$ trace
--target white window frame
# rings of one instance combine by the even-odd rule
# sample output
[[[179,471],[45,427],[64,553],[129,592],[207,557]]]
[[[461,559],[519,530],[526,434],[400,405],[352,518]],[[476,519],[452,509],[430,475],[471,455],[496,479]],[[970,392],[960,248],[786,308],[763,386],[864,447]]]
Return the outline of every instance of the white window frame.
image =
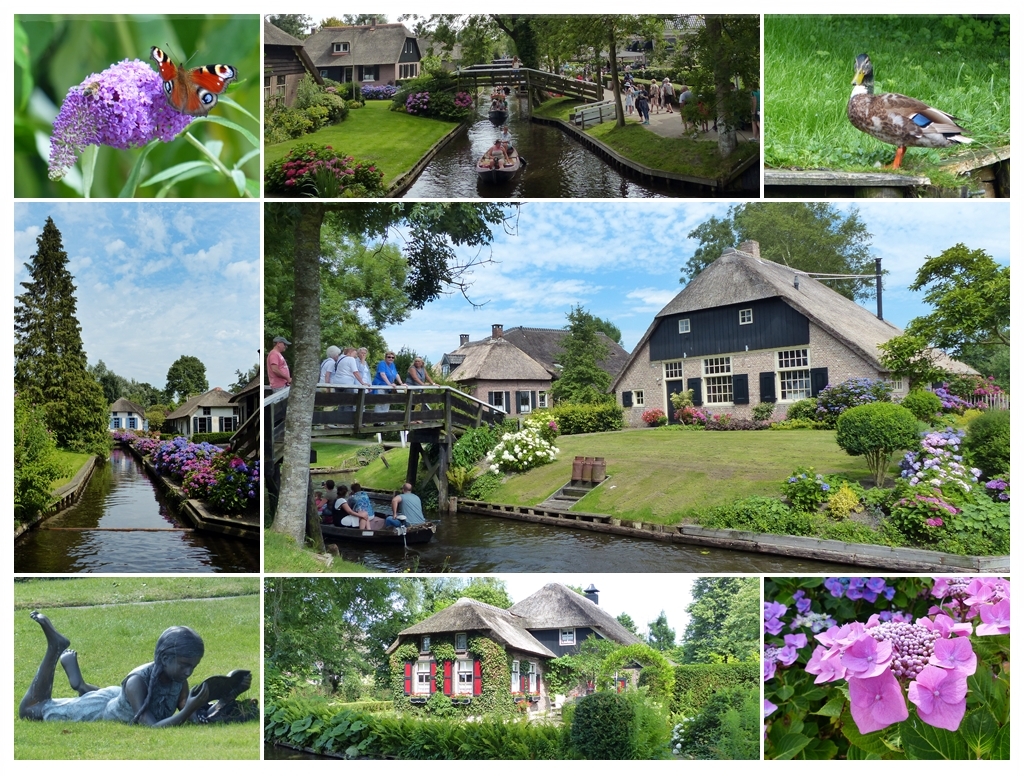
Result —
[[[633,392],[633,407],[644,407],[645,405],[644,389],[635,390]]]
[[[538,408],[540,409],[548,407],[547,400],[547,391],[538,391]]]
[[[516,406],[517,414],[522,415],[530,414],[532,412],[531,399],[531,391],[527,390],[518,390],[515,392],[516,396]]]
[[[513,660],[511,669],[510,690],[512,692],[520,692],[521,689],[520,684],[520,661],[517,660]]]
[[[702,397],[704,405],[732,405],[734,401],[732,365],[730,356],[706,358],[702,360],[703,390]]]
[[[399,65],[399,79],[402,80],[416,78],[418,74],[418,67],[417,63],[405,63]]]
[[[409,54],[414,53],[414,41],[408,38],[405,44],[404,54],[405,53]]]
[[[350,52],[350,46],[349,42],[334,42],[332,49],[332,53],[337,54],[345,54]]]
[[[504,404],[504,391],[488,391],[488,404],[504,411],[508,411]],[[497,401],[493,400],[497,398]]]
[[[776,367],[776,394],[779,403],[789,403],[812,397],[812,392],[809,352],[809,348],[795,348],[775,352]],[[802,382],[800,386],[796,381]]]
[[[421,636],[421,653],[429,653],[431,645],[431,638],[429,635]]]
[[[890,388],[893,392],[899,394],[904,392],[904,377],[892,377],[887,380],[887,382]]]
[[[527,692],[532,694],[539,692],[539,673],[536,662],[531,663],[531,671],[527,674],[528,678]]]
[[[559,628],[559,646],[576,646],[576,628]]]
[[[419,695],[430,694],[431,680],[431,676],[430,671],[431,661],[427,660],[418,660],[415,664],[413,682],[414,682],[413,693]]]
[[[665,379],[683,379],[683,361],[675,361],[663,362],[664,376]]]
[[[690,333],[691,329],[690,324],[690,319],[686,318],[684,319],[680,319],[678,323],[678,334],[686,334]]]
[[[473,694],[473,660],[469,659],[456,659],[454,669],[455,673],[454,680],[454,690],[456,694]]]
[[[466,633],[457,633],[455,636],[455,648],[456,652],[466,652],[468,649],[468,638]]]
[[[745,308],[739,310],[739,325],[748,325],[753,323],[753,313],[752,308]]]

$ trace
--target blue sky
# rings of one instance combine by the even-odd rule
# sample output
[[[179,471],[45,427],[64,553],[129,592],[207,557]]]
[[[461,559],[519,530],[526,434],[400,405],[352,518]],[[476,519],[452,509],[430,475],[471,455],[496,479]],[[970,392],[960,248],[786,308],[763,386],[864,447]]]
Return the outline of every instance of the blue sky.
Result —
[[[632,351],[658,311],[680,291],[680,269],[698,245],[686,235],[711,216],[725,217],[730,203],[667,200],[606,202],[536,201],[523,204],[516,237],[498,230],[492,248],[461,252],[465,258],[492,258],[494,263],[475,268],[469,294],[476,308],[459,295],[444,297],[415,312],[403,324],[382,331],[391,348],[409,347],[436,363],[444,353],[457,348],[461,332],[476,340],[489,336],[492,325],[564,328],[567,313],[576,303],[600,317],[612,320],[622,331],[624,348]],[[959,242],[988,251],[999,263],[1009,263],[1009,202],[989,200],[863,200],[854,204],[834,203],[843,213],[856,206],[871,235],[873,255],[881,257],[887,273],[883,297],[885,319],[901,327],[928,311],[921,294],[907,290],[922,262]],[[862,303],[874,313],[874,297]]]
[[[163,389],[169,367],[181,355],[194,355],[204,362],[210,387],[229,388],[238,369],[246,371],[260,358],[256,350],[261,347],[260,271],[260,211],[258,203],[147,202],[143,203],[44,202],[14,204],[14,294],[20,294],[30,275],[24,265],[37,250],[36,241],[49,215],[60,232],[77,289],[77,313],[90,366],[102,359],[114,373]]]

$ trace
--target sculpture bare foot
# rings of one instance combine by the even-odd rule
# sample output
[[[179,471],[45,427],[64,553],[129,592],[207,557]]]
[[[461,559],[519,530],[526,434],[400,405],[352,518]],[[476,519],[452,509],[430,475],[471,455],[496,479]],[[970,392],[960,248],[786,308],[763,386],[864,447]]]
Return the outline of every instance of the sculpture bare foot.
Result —
[[[66,673],[72,689],[79,693],[80,696],[99,689],[98,686],[86,683],[81,673],[77,657],[76,650],[66,649],[60,657],[60,662]]]
[[[70,645],[70,640],[57,631],[47,616],[37,611],[30,612],[30,617],[40,625],[47,639],[48,647],[53,647],[58,650],[58,654],[64,652]]]

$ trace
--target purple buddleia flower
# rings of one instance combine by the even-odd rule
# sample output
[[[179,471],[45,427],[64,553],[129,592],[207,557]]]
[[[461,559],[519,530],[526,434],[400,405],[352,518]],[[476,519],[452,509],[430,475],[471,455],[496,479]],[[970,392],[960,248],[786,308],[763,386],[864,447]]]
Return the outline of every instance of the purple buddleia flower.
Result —
[[[75,163],[83,150],[89,145],[107,145],[120,150],[143,146],[156,139],[169,143],[192,121],[192,117],[177,112],[167,102],[160,75],[143,61],[126,59],[109,67],[101,73],[88,75],[81,84],[70,89],[55,120],[50,149],[49,176],[51,180],[60,180]]]

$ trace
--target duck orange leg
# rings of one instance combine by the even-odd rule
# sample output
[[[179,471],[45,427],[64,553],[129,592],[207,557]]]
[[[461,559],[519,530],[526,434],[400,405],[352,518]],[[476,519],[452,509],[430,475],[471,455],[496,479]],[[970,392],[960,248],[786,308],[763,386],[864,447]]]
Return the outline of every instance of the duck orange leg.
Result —
[[[893,163],[892,165],[892,169],[898,169],[900,168],[903,157],[906,150],[906,146],[899,146]]]

